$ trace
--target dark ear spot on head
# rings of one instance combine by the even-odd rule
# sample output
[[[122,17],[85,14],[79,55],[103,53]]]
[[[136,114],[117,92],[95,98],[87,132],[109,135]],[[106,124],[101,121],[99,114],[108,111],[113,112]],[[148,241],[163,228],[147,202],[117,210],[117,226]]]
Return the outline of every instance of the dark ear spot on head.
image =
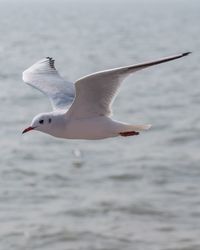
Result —
[[[39,120],[39,123],[42,124],[44,123],[44,120]]]
[[[48,120],[50,124],[52,120],[52,119],[50,117]]]

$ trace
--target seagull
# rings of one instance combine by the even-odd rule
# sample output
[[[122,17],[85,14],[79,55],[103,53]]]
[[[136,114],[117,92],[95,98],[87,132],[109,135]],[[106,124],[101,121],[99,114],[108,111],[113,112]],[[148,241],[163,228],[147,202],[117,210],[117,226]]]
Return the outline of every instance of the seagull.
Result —
[[[74,84],[63,79],[55,68],[54,61],[51,57],[47,57],[37,62],[23,72],[23,81],[28,84],[44,93],[49,98],[52,105],[53,111],[39,114],[34,117],[30,126],[23,130],[23,134],[29,131],[36,130],[53,136],[58,138],[94,140],[120,136],[124,137],[137,135],[142,131],[149,129],[152,125],[148,124],[140,125],[135,125],[113,120],[111,117],[112,112],[111,107],[114,100],[117,94],[118,90],[124,79],[134,72],[144,69],[148,67],[163,63],[184,57],[190,54],[190,52],[175,55],[148,62],[101,71],[85,76],[77,80]]]

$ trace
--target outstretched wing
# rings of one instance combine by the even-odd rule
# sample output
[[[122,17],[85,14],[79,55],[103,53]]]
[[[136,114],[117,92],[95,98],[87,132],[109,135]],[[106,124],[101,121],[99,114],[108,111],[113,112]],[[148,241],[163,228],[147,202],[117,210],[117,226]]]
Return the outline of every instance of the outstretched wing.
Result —
[[[67,106],[71,104],[75,96],[75,88],[73,83],[65,81],[59,74],[54,65],[54,61],[51,57],[47,57],[37,62],[29,68],[23,72],[23,81],[26,83],[39,90],[49,97],[51,103],[54,110],[61,109],[67,109]]]
[[[190,52],[164,58],[150,62],[118,68],[113,69],[105,71],[98,72],[84,77],[78,80],[75,84],[76,92],[76,96],[73,103],[69,109],[67,114],[76,119],[97,116],[107,115],[107,116],[111,114],[111,105],[122,82],[128,75],[142,69],[155,65],[177,59],[185,56],[189,54]]]

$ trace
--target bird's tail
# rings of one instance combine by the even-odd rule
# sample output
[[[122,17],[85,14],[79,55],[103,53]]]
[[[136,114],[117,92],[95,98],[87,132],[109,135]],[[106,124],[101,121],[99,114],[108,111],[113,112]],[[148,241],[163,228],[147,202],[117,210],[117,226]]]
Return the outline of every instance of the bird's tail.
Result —
[[[135,125],[123,124],[119,133],[119,135],[127,137],[128,136],[132,136],[137,135],[142,131],[147,130],[152,126],[149,124],[139,125]]]
[[[139,132],[150,129],[151,127],[151,125],[149,124],[135,125],[121,122],[112,120],[112,127],[113,127],[116,134],[126,136],[132,135],[136,135],[140,133]]]
[[[138,132],[150,129],[152,125],[149,124],[137,125],[124,124],[123,129],[124,130],[120,132],[125,132],[134,131]]]
[[[138,132],[150,129],[151,127],[151,125],[149,124],[135,125],[121,122],[117,121],[113,121],[115,122],[115,127],[117,132],[125,132],[134,131]]]

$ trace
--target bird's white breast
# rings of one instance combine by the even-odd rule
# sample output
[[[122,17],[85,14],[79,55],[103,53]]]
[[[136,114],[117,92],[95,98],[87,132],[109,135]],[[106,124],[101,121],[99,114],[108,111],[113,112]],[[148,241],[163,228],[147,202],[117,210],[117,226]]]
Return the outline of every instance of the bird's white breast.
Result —
[[[99,117],[97,117],[82,119],[78,119],[70,120],[67,124],[65,132],[64,137],[70,139],[88,139],[92,140],[99,139],[103,139],[109,137],[114,137],[118,135],[116,132],[115,126],[115,122],[110,119],[110,118],[103,116]]]

